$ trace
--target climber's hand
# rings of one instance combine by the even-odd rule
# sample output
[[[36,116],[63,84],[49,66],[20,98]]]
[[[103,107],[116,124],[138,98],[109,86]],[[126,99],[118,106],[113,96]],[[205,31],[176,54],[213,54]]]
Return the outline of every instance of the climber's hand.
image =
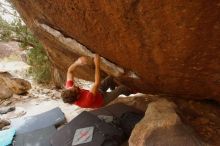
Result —
[[[82,65],[80,66],[85,65],[88,63],[88,58],[84,56],[80,57],[75,61],[76,66],[77,65]]]
[[[99,65],[100,63],[100,56],[97,54],[95,54],[94,59],[94,63],[95,65]]]

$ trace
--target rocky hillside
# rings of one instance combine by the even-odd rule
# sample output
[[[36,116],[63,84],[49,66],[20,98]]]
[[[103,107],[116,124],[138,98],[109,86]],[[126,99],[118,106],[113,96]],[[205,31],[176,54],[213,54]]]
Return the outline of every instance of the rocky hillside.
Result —
[[[93,56],[93,53],[98,53],[103,57],[101,66],[103,73],[103,77],[107,74],[113,75],[122,83],[127,85],[136,90],[146,93],[164,93],[181,97],[189,97],[197,99],[210,98],[220,101],[220,15],[220,1],[217,0],[213,1],[197,0],[191,1],[173,1],[169,0],[165,1],[151,0],[128,0],[124,1],[116,0],[107,1],[99,0],[19,0],[12,0],[13,4],[24,19],[27,24],[44,45],[51,61],[60,74],[64,74],[67,68],[77,57],[82,55]],[[93,66],[78,70],[77,76],[84,79],[93,80]]]

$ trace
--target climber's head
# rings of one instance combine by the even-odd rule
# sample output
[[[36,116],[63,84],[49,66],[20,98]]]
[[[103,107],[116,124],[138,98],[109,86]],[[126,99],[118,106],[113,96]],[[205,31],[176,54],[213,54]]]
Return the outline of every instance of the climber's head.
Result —
[[[79,87],[75,86],[74,87],[66,89],[63,90],[61,94],[61,96],[64,102],[66,103],[70,103],[71,104],[75,102],[78,98],[78,96],[80,92],[80,91]]]

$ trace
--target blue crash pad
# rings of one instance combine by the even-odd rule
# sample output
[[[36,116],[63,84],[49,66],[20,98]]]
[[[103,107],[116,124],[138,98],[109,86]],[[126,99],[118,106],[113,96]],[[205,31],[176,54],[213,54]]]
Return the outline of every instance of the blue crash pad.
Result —
[[[0,131],[0,146],[7,146],[12,143],[13,136],[15,135],[15,129],[11,128],[6,130]]]
[[[62,124],[65,123],[65,118],[64,114],[61,110],[61,109],[57,107],[49,111],[45,112],[44,113],[33,116],[20,118],[14,119],[11,120],[11,126],[16,129],[16,135],[27,133],[40,129],[45,128],[51,126],[57,126]]]
[[[48,127],[36,130],[28,133],[16,135],[15,139],[14,146],[51,146],[50,141],[50,139],[55,132],[56,132],[56,128],[53,126],[49,126],[51,127]]]

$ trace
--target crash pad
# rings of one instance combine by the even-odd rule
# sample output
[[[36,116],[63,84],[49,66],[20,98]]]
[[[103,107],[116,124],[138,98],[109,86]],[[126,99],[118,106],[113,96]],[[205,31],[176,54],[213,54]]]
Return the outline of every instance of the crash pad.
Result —
[[[16,135],[15,140],[14,146],[51,146],[50,141],[51,136],[56,132],[56,128],[53,126],[49,126],[51,127],[48,127],[40,129],[30,132],[22,134]]]
[[[13,138],[15,134],[15,129],[11,128],[9,129],[0,131],[0,146],[7,146],[12,143]]]
[[[21,134],[27,133],[36,130],[48,127],[48,126],[52,126],[52,125],[56,126],[60,125],[65,122],[65,118],[64,114],[61,110],[62,109],[58,108],[59,107],[55,108],[46,112],[33,116],[25,117],[14,119],[11,120],[11,126],[16,129],[16,135]]]
[[[52,146],[70,146],[74,145],[78,146],[101,146],[103,142],[107,139],[111,139],[117,138],[116,142],[120,142],[119,143],[123,141],[123,131],[114,126],[110,124],[108,124],[101,120],[96,116],[88,112],[84,111],[76,117],[66,125],[55,133],[52,138],[51,141]],[[82,135],[80,137],[79,133],[80,134]],[[85,131],[87,131],[86,135]],[[85,139],[82,138],[84,137]]]
[[[137,109],[130,106],[126,105],[122,103],[117,103],[115,104],[109,105],[101,108],[90,111],[90,113],[91,113],[97,116],[103,115],[108,116],[113,116],[119,118],[125,113],[127,112],[131,112],[142,113],[139,109],[138,111]]]
[[[122,103],[115,103],[117,104],[112,104],[101,108],[90,111],[89,112],[96,116],[100,119],[108,123],[110,120],[111,122],[111,117],[113,117],[112,121],[113,120],[115,119],[119,127],[123,130],[126,137],[127,138],[129,138],[131,133],[131,132],[136,124],[143,118],[144,114],[143,112],[131,106],[126,105]]]

